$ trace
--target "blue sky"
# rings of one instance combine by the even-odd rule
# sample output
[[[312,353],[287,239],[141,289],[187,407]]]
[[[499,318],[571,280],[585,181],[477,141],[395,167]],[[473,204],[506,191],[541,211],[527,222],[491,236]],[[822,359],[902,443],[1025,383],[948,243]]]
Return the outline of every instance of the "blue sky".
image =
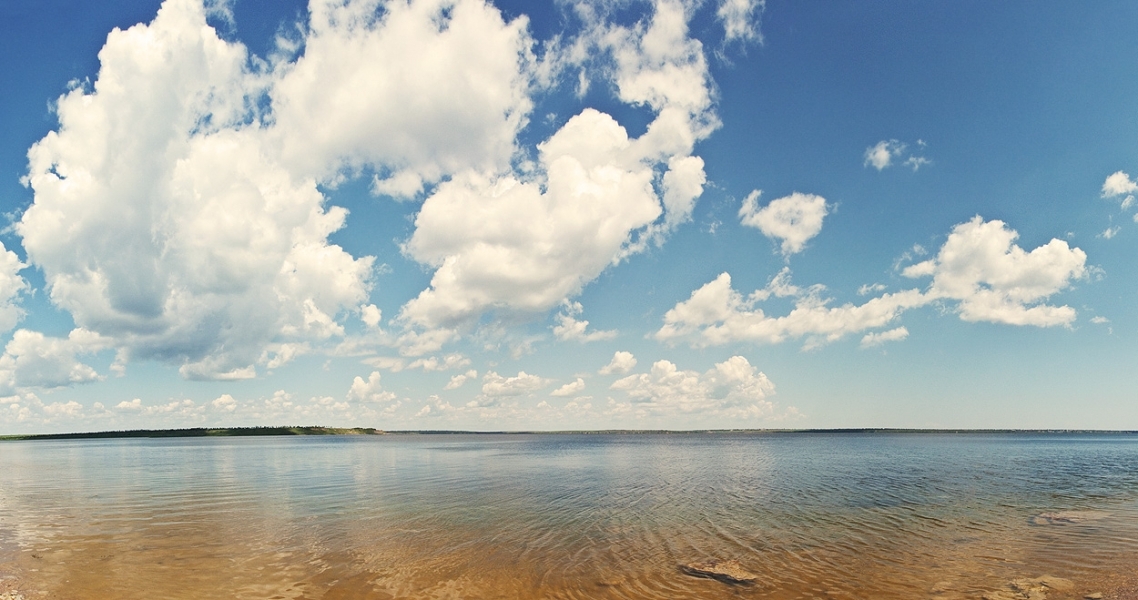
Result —
[[[0,260],[0,431],[15,432],[301,423],[407,429],[809,428],[822,427],[1138,428],[1133,362],[1137,356],[1138,145],[1136,7],[1129,3],[858,3],[715,1],[493,3],[476,0],[301,2],[150,0],[100,5],[55,1],[3,7],[0,196],[7,221]]]

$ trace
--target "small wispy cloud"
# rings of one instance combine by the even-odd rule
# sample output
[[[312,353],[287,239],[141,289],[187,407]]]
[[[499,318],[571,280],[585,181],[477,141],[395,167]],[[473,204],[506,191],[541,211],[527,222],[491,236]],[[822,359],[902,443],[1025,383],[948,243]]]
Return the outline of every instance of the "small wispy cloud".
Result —
[[[863,296],[883,291],[887,288],[884,285],[879,283],[873,284],[867,284],[863,285],[859,288],[857,292],[859,296]]]
[[[1138,190],[1138,183],[1132,180],[1126,172],[1120,170],[1107,177],[1103,184],[1101,193],[1103,198],[1119,196],[1125,194],[1130,194]]]
[[[920,167],[931,164],[930,160],[924,157],[914,156],[910,156],[904,161],[903,165],[912,168],[913,171],[917,171]]]
[[[887,342],[901,341],[907,338],[909,334],[908,329],[902,326],[897,328],[882,332],[875,332],[866,334],[862,339],[860,343],[860,348],[865,349],[879,346]]]
[[[931,160],[926,157],[909,152],[909,144],[895,139],[880,141],[876,144],[867,148],[864,154],[864,166],[871,167],[881,171],[895,164],[899,164],[911,168],[914,172],[925,166],[932,164]],[[922,151],[927,147],[927,143],[919,139],[916,146]]]

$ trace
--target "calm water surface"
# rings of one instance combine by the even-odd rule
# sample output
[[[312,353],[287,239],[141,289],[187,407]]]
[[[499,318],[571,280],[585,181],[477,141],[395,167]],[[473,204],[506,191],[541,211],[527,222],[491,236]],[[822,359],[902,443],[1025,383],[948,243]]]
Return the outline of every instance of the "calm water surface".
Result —
[[[1009,581],[1046,574],[1071,580],[1071,592],[1050,592],[1048,598],[1078,598],[1097,590],[1109,598],[1138,598],[1138,435],[696,434],[688,435],[423,435],[0,442],[0,576],[30,599],[275,598],[944,598],[1019,597]],[[684,575],[678,565],[707,559],[732,559],[760,577],[755,585],[739,586]]]

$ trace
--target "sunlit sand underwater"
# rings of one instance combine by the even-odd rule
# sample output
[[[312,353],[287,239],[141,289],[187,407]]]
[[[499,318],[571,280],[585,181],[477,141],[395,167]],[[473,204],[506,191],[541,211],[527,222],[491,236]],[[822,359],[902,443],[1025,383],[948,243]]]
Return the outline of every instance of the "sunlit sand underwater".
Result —
[[[716,434],[608,435],[409,435],[322,437],[150,439],[4,442],[0,450],[0,597],[84,599],[233,598],[263,599],[436,598],[984,598],[990,600],[1078,598],[1138,598],[1138,436],[1055,434]],[[754,581],[695,576],[686,565],[732,560]]]

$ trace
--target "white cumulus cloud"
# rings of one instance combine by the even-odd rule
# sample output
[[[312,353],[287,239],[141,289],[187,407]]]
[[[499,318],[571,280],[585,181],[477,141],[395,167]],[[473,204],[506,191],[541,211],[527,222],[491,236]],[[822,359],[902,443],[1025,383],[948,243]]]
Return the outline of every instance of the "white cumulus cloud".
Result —
[[[967,222],[955,226],[935,258],[909,267],[901,273],[913,277],[933,276],[933,282],[927,294],[932,299],[958,300],[957,310],[963,320],[1038,326],[1067,325],[1074,321],[1076,314],[1074,307],[1046,305],[1043,300],[1069,287],[1074,279],[1080,279],[1086,275],[1086,254],[1080,248],[1072,248],[1063,240],[1055,239],[1028,252],[1014,243],[1019,234],[998,220],[985,221],[978,216]]]
[[[492,172],[470,168],[441,183],[425,200],[415,222],[415,231],[402,249],[410,257],[435,269],[429,288],[404,305],[397,320],[405,326],[401,351],[409,355],[430,352],[455,339],[487,312],[521,316],[542,314],[574,295],[611,265],[657,241],[688,218],[706,180],[702,159],[692,155],[695,142],[708,136],[719,124],[712,110],[712,90],[701,43],[688,37],[686,6],[678,1],[659,0],[651,17],[628,26],[609,24],[587,10],[585,33],[571,44],[565,60],[585,68],[599,68],[614,82],[620,101],[650,109],[655,115],[643,136],[633,139],[613,117],[591,108],[583,110],[537,147],[538,155],[531,171]]]
[[[126,410],[131,411],[140,410],[142,407],[142,402],[140,398],[136,398],[129,401],[122,401],[117,404],[115,408],[119,410]],[[217,399],[220,400],[221,398]]]
[[[96,352],[107,347],[107,341],[94,333],[83,329],[75,329],[65,338],[48,337],[39,332],[19,328],[13,335],[0,356],[0,395],[5,395],[29,388],[49,389],[99,381],[100,376],[93,368],[79,360],[79,356]]]
[[[348,400],[363,402],[384,402],[394,400],[396,396],[393,392],[384,391],[381,384],[381,374],[377,371],[373,371],[366,380],[359,376],[355,377],[347,394]]]
[[[281,68],[283,75],[271,91],[276,128],[272,131],[279,141],[283,161],[295,172],[327,180],[342,172],[369,166],[387,175],[375,178],[376,192],[398,196],[413,196],[427,184],[468,168],[494,172],[508,165],[515,151],[515,138],[532,108],[529,92],[534,82],[535,59],[525,17],[506,23],[498,10],[481,0],[418,0],[410,2],[311,0],[303,56]]]
[[[768,287],[744,296],[733,288],[727,272],[693,292],[690,298],[677,304],[665,314],[664,324],[653,336],[660,341],[686,340],[694,346],[718,345],[741,341],[772,344],[805,337],[807,348],[835,341],[847,335],[887,326],[907,310],[938,301],[953,303],[962,320],[1045,327],[1072,323],[1077,313],[1072,307],[1046,304],[1045,299],[1069,287],[1073,280],[1086,276],[1085,252],[1057,239],[1028,252],[1013,243],[1019,235],[997,219],[986,223],[979,216],[954,228],[935,257],[903,269],[903,275],[913,278],[933,277],[927,291],[914,289],[882,294],[859,305],[830,306],[823,287],[800,288],[789,283],[789,271],[784,268]],[[796,305],[787,315],[770,316],[758,305],[772,296],[794,296]],[[866,337],[868,343],[902,335],[899,328]]]
[[[765,0],[721,0],[716,15],[724,27],[725,42],[731,42],[736,40],[745,41],[762,40],[759,28],[759,17],[765,6]]]
[[[18,305],[19,295],[28,289],[27,281],[18,273],[27,266],[21,262],[15,253],[7,249],[0,242],[0,332],[6,332],[14,328],[24,314],[24,310]]]
[[[737,417],[761,417],[774,415],[774,405],[766,398],[774,393],[775,387],[765,374],[757,370],[743,356],[734,356],[704,373],[681,369],[666,359],[655,362],[648,373],[630,375],[614,382],[610,388],[626,393],[637,409],[656,414],[672,414],[679,413],[724,414]]]
[[[100,53],[100,69],[93,85],[75,87],[57,102],[58,128],[31,147],[26,181],[35,198],[16,226],[32,266],[42,269],[52,303],[71,314],[77,326],[109,339],[123,359],[154,359],[177,365],[187,379],[247,379],[344,336],[343,319],[357,314],[381,345],[389,334],[378,329],[382,314],[369,300],[374,258],[353,256],[327,239],[345,225],[346,210],[328,205],[321,189],[372,172],[374,192],[401,197],[426,195],[403,253],[435,270],[429,287],[403,306],[395,320],[402,355],[425,355],[458,338],[486,313],[535,316],[574,296],[609,266],[657,242],[689,218],[706,182],[703,161],[692,150],[719,125],[703,46],[688,34],[691,6],[677,0],[657,0],[643,19],[616,25],[607,11],[578,11],[585,22],[580,35],[543,48],[534,43],[524,16],[510,21],[485,0],[310,0],[308,23],[266,60],[250,56],[242,44],[225,41],[208,25],[202,0],[166,0],[151,23],[111,32]],[[550,85],[561,70],[578,70],[584,76],[609,78],[621,103],[647,108],[654,115],[644,134],[634,140],[612,117],[590,108],[582,111],[536,148],[522,148],[518,140],[533,107],[532,95]],[[11,301],[22,289],[14,254],[0,261],[0,326],[13,327],[20,314]],[[760,3],[733,1],[720,12],[729,37],[746,37]],[[603,340],[609,332],[586,332],[569,312],[564,335]],[[344,351],[358,351],[365,342],[344,342]]]
[[[214,408],[221,411],[230,413],[234,412],[237,407],[237,402],[230,394],[223,394],[210,403]],[[140,403],[140,400],[135,400]]]
[[[758,201],[761,191],[755,190],[746,197],[738,213],[743,225],[757,228],[767,237],[781,242],[781,251],[785,256],[802,251],[806,243],[821,231],[824,219],[830,208],[821,196],[796,192],[788,196],[774,200],[762,208],[758,208]]]
[[[382,311],[373,304],[360,306],[360,318],[368,328],[378,328],[382,319]]]
[[[289,170],[281,161],[271,129],[259,121],[253,106],[267,79],[254,70],[243,46],[222,40],[206,22],[202,4],[193,0],[166,0],[152,23],[111,32],[100,54],[100,70],[92,88],[77,87],[58,100],[59,127],[30,148],[27,182],[35,198],[16,226],[31,263],[43,270],[52,303],[70,312],[77,325],[110,339],[131,358],[153,358],[181,365],[181,373],[188,378],[237,379],[255,376],[255,366],[269,344],[324,339],[342,334],[337,315],[361,304],[370,288],[372,258],[355,259],[326,238],[344,225],[346,210],[327,206],[313,178]]]
[[[627,373],[636,366],[637,361],[632,353],[625,351],[616,351],[610,363],[598,371],[599,375],[622,374]]]
[[[829,306],[830,300],[822,297],[818,288],[803,290],[792,286],[784,289],[796,297],[795,306],[786,316],[769,316],[757,304],[770,296],[773,290],[786,285],[784,270],[782,283],[777,276],[767,290],[760,290],[746,297],[732,288],[730,274],[724,273],[694,292],[688,300],[679,303],[665,314],[663,327],[655,333],[655,338],[662,341],[687,338],[695,346],[719,345],[737,341],[771,344],[806,337],[808,347],[838,340],[849,334],[885,326],[906,310],[929,302],[920,291],[912,290],[873,298],[861,305],[847,304],[835,307]]]
[[[526,395],[536,391],[549,384],[550,380],[534,375],[530,375],[521,370],[515,377],[504,377],[491,370],[483,378],[482,394],[490,398]]]
[[[587,330],[589,321],[575,318],[583,312],[583,306],[578,302],[565,302],[562,307],[563,311],[556,316],[558,324],[553,327],[553,333],[558,340],[567,341],[590,342],[611,339],[615,337],[617,332],[612,330],[592,331]]]
[[[559,397],[574,396],[579,394],[586,386],[585,381],[581,378],[576,378],[574,382],[567,383],[550,393],[551,396]]]
[[[906,145],[896,140],[882,140],[873,146],[866,149],[864,157],[866,166],[872,166],[880,171],[890,166],[894,158],[901,156],[906,149]]]
[[[1133,193],[1138,190],[1138,184],[1130,178],[1128,174],[1120,170],[1107,177],[1102,187],[1102,197],[1113,197]]]
[[[589,108],[568,123],[542,147],[541,160],[548,177],[544,187],[509,177],[493,179],[469,172],[443,184],[426,201],[416,219],[416,229],[404,249],[413,259],[437,267],[430,287],[404,306],[400,317],[405,323],[429,329],[457,327],[491,309],[533,313],[545,311],[577,293],[627,249],[632,231],[648,226],[662,213],[652,185],[653,170],[634,161],[623,167],[616,156],[630,148],[625,130],[609,116]]]
[[[903,326],[883,332],[875,332],[867,334],[861,339],[860,347],[864,349],[879,346],[887,342],[906,340],[909,334],[908,329]]]
[[[444,388],[446,390],[456,389],[463,386],[468,380],[476,379],[478,376],[477,370],[470,370],[465,373],[452,376]]]

